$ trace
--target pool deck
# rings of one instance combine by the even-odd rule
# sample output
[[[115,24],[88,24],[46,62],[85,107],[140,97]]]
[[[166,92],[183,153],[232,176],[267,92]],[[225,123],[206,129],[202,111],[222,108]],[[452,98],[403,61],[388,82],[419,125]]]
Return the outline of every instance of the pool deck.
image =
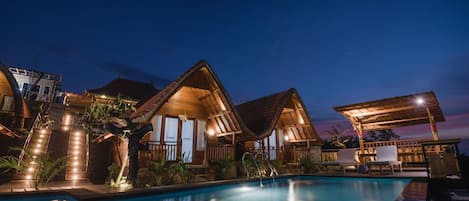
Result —
[[[14,195],[35,194],[39,193],[46,194],[61,192],[65,192],[70,195],[79,200],[113,200],[113,198],[124,197],[154,193],[176,191],[188,189],[220,185],[225,184],[230,184],[246,182],[247,180],[244,178],[241,179],[214,181],[203,182],[197,183],[162,186],[158,187],[144,188],[124,189],[112,188],[107,185],[94,185],[88,182],[70,183],[72,182],[56,182],[51,184],[46,188],[40,188],[39,192],[32,188],[24,188],[24,182],[11,182],[0,186],[0,195]],[[397,200],[404,201],[422,201],[427,199],[427,191],[426,172],[420,171],[413,171],[395,172],[393,175],[389,174],[360,174],[353,171],[349,171],[344,175],[342,171],[324,171],[319,174],[315,174],[315,176],[352,177],[363,177],[386,178],[412,178],[413,180],[404,190],[401,196]],[[295,176],[299,174],[288,174],[284,176]]]

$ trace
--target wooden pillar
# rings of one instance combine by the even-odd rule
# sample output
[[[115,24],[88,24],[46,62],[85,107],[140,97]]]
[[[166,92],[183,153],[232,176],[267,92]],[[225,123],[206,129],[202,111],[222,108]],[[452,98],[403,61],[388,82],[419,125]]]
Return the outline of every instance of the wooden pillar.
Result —
[[[352,120],[354,120],[353,126],[359,138],[360,154],[362,156],[364,155],[364,146],[363,131],[363,127],[361,122],[359,118],[356,117]],[[361,163],[362,163],[366,162],[362,159],[362,157],[359,157]]]
[[[438,132],[437,129],[435,121],[433,115],[432,115],[428,106],[426,106],[426,110],[428,117],[431,130],[432,134],[433,140],[439,140]]]

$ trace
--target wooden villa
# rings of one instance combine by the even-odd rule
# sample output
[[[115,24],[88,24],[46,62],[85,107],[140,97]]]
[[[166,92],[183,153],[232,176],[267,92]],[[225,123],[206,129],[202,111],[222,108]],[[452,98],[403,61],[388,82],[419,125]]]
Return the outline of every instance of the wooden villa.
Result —
[[[177,161],[182,160],[185,162],[197,165],[206,165],[207,160],[221,159],[227,155],[233,158],[235,157],[234,144],[243,138],[245,127],[239,119],[240,119],[221,83],[207,62],[201,61],[185,72],[162,90],[140,106],[131,116],[135,122],[151,122],[153,126],[153,132],[144,139],[145,142],[150,144],[150,151],[141,151],[140,156],[140,161],[153,161],[158,160]]]
[[[31,118],[31,114],[27,105],[23,98],[18,85],[15,79],[9,70],[7,66],[0,64],[0,134],[2,134],[11,137],[15,137],[16,133],[12,130],[17,129],[21,129],[25,127],[25,120]]]
[[[251,133],[255,133],[255,135],[246,139],[245,146],[248,150],[256,150],[264,152],[269,160],[280,160],[289,163],[295,163],[302,152],[307,152],[309,156],[313,156],[313,160],[318,163],[320,162],[320,148],[322,143],[315,130],[310,117],[296,89],[291,89],[267,96],[235,106],[243,120],[246,124]]]

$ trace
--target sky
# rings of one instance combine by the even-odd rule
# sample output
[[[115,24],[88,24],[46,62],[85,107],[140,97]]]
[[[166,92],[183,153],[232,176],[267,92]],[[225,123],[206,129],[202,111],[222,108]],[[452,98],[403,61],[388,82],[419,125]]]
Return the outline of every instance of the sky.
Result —
[[[65,1],[46,1],[2,1],[0,16],[0,63],[63,75],[63,90],[81,93],[88,89],[100,87],[118,76],[152,83],[161,87],[178,76],[201,59],[207,60],[221,81],[232,101],[237,104],[291,88],[297,89],[309,112],[318,133],[322,136],[336,124],[347,124],[344,118],[334,111],[333,107],[366,101],[430,91],[435,91],[447,122],[437,124],[441,137],[469,137],[469,1],[462,0],[442,1],[425,0],[359,1],[221,1]],[[396,133],[405,136],[431,136],[429,126],[424,125],[410,128],[398,129]]]

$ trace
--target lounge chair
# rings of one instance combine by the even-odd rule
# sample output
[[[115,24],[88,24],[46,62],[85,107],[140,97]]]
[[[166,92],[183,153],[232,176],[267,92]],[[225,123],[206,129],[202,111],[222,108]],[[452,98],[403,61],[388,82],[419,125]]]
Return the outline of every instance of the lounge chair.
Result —
[[[358,166],[359,164],[356,160],[356,149],[354,148],[350,148],[348,149],[340,149],[338,152],[338,159],[335,161],[322,162],[321,165],[326,167],[327,168],[329,166],[338,166],[342,168],[345,175],[346,169],[345,171],[345,166],[355,166],[358,170]]]
[[[390,166],[392,174],[394,174],[394,166],[398,165],[400,169],[401,173],[402,171],[402,162],[398,160],[398,155],[396,146],[384,146],[380,147],[376,147],[376,161],[372,161],[365,163],[369,166],[378,165],[380,169],[381,174],[382,172],[382,166],[386,166],[384,165]],[[370,169],[370,174],[371,172],[371,167]]]

